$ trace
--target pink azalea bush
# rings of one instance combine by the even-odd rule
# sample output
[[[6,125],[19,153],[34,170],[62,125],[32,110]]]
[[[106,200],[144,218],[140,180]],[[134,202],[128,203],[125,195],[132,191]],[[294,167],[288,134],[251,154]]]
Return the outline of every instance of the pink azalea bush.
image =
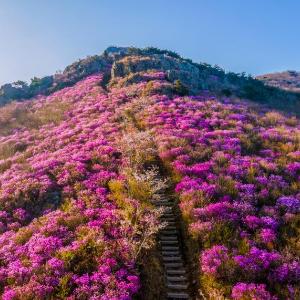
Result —
[[[232,298],[235,299],[252,299],[269,300],[276,299],[276,297],[271,296],[269,292],[266,289],[265,285],[263,284],[256,284],[250,283],[252,284],[240,283],[239,283],[234,286],[232,293]]]

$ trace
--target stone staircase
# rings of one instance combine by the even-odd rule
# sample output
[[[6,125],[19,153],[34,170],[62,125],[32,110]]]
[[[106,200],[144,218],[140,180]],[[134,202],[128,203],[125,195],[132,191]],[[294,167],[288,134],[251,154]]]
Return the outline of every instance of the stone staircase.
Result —
[[[164,213],[161,218],[162,222],[167,222],[167,226],[159,232],[159,240],[162,258],[164,266],[165,274],[166,285],[167,295],[166,294],[167,299],[191,299],[188,292],[188,279],[184,263],[180,241],[180,236],[175,213],[174,212],[174,203],[171,199],[164,198],[154,203],[155,206],[164,208]]]

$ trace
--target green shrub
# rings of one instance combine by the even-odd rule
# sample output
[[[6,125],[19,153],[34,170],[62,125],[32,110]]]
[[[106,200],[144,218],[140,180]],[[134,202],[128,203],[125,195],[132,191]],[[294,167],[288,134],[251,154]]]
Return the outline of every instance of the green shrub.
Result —
[[[175,79],[174,85],[174,89],[175,93],[181,96],[189,95],[189,91],[188,87],[183,84],[178,78],[176,81]]]
[[[56,293],[55,293],[58,298],[59,296],[59,299],[66,299],[66,298],[71,292],[73,288],[72,287],[72,278],[71,274],[67,274],[60,278],[59,283],[56,289]]]
[[[236,187],[236,182],[232,179],[230,177],[220,176],[218,179],[218,192],[222,195],[229,195],[235,198],[238,196],[238,190]]]
[[[231,223],[221,222],[220,223],[216,223],[213,225],[213,229],[208,233],[208,237],[207,238],[204,242],[204,246],[205,248],[209,248],[213,246],[214,245],[222,244],[228,246],[230,246],[231,241],[239,240],[236,229]]]
[[[97,265],[97,258],[101,257],[104,250],[104,246],[98,243],[91,237],[76,250],[72,251],[66,251],[58,253],[58,257],[64,261],[67,269],[77,274],[81,274],[90,273],[96,269]]]
[[[15,238],[15,242],[18,244],[22,245],[26,243],[31,237],[33,233],[33,230],[29,228],[23,227],[25,228],[20,228],[16,234]]]

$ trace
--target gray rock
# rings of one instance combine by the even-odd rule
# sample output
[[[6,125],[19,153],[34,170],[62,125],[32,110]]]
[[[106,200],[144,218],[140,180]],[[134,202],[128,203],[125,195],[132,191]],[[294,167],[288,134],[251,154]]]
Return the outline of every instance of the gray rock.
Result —
[[[184,60],[168,56],[168,55],[155,54],[150,56],[127,56],[118,60],[114,62],[111,71],[111,75],[112,79],[119,77],[123,77],[133,73],[151,71],[149,70],[162,71],[166,72],[167,78],[169,81],[173,82],[176,80],[180,80],[183,84],[189,88],[191,92],[198,92],[201,88],[201,83],[200,70],[194,65]]]

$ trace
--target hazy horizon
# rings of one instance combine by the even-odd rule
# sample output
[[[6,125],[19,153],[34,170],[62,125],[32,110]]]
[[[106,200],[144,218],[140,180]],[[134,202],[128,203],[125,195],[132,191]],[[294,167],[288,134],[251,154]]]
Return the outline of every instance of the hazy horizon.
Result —
[[[152,46],[174,51],[187,58],[191,58],[196,62],[204,62],[218,65],[227,71],[244,72],[254,75],[290,70],[300,70],[300,62],[299,58],[300,42],[296,39],[300,32],[300,21],[297,15],[300,8],[300,3],[293,0],[277,3],[267,0],[262,3],[257,0],[242,4],[236,0],[229,2],[224,0],[216,1],[200,1],[188,0],[184,2],[174,1],[161,2],[156,0],[147,5],[136,0],[123,1],[100,1],[90,0],[75,3],[69,0],[41,3],[36,0],[30,0],[23,2],[16,0],[2,0],[0,4],[0,33],[2,37],[0,48],[0,84],[18,80],[28,80],[35,76],[40,77],[53,74],[80,58],[101,53],[110,45],[143,47]]]

